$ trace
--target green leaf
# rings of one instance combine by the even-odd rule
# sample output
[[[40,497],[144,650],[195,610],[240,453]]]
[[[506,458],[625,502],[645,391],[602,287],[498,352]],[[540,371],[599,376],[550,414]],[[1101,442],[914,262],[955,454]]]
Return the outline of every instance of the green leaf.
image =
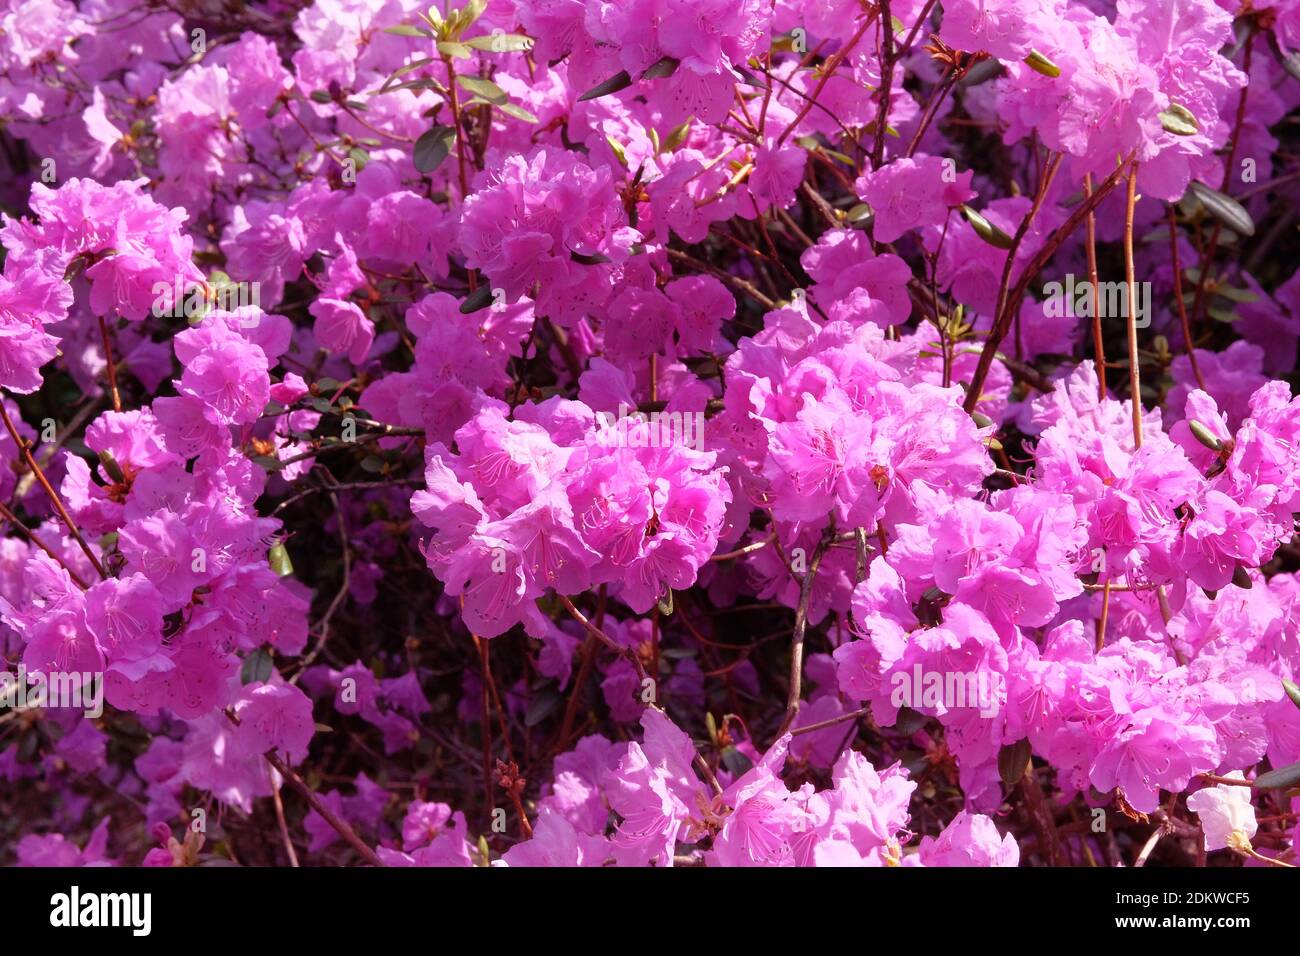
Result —
[[[518,34],[493,33],[485,36],[478,36],[465,41],[465,44],[475,49],[498,53],[527,51],[533,47],[534,41],[531,37]]]
[[[1247,289],[1240,289],[1226,285],[1218,285],[1215,289],[1215,295],[1219,296],[1234,302],[1247,303],[1258,301],[1259,296]]]
[[[1040,52],[1032,49],[1022,62],[1032,70],[1050,78],[1058,78],[1061,74],[1060,67]]]
[[[1184,107],[1176,103],[1171,102],[1169,108],[1158,114],[1162,127],[1167,131],[1175,135],[1186,136],[1195,135],[1199,130],[1199,125],[1194,115]]]
[[[872,208],[867,204],[863,203],[859,203],[850,208],[845,215],[845,221],[850,227],[861,229],[866,227],[871,221],[874,215]]]
[[[724,767],[735,777],[740,777],[753,767],[753,762],[734,746],[728,746],[721,752],[721,761]]]
[[[477,21],[486,9],[489,0],[470,0],[466,7],[459,11],[459,15],[462,22],[461,29],[467,28]]]
[[[264,683],[269,679],[274,669],[273,659],[270,652],[264,647],[260,647],[243,659],[240,672],[241,684],[246,685],[252,683]]]
[[[1277,769],[1261,775],[1254,780],[1253,786],[1262,789],[1282,789],[1300,784],[1300,763],[1295,763],[1285,767]]]
[[[1031,747],[1028,738],[1023,738],[1016,743],[1004,745],[1001,749],[998,756],[998,768],[1002,782],[1008,787],[1013,787],[1024,777],[1030,763],[1031,755]]]
[[[369,161],[369,153],[365,150],[358,147],[354,147],[349,150],[348,156],[353,160],[358,173],[366,166]]]
[[[386,466],[384,459],[376,455],[368,455],[360,464],[362,470],[372,474],[377,474],[382,473]]]
[[[471,59],[473,56],[473,50],[465,44],[454,41],[441,41],[436,44],[437,51],[441,54],[454,58],[463,59]]]
[[[641,78],[646,79],[664,78],[673,75],[676,71],[680,64],[680,60],[669,56],[665,56],[646,69]]]
[[[578,98],[578,102],[591,100],[623,90],[631,86],[632,82],[631,78],[626,71],[621,71],[605,81],[596,85]]]
[[[1222,442],[1215,436],[1210,431],[1206,426],[1197,420],[1191,419],[1187,421],[1189,429],[1194,437],[1202,444],[1209,449],[1216,452],[1222,449]]]
[[[98,457],[105,471],[114,483],[121,484],[125,482],[125,476],[120,466],[116,461],[113,455],[107,451],[99,451]]]
[[[573,261],[585,265],[596,265],[611,262],[610,258],[600,253],[586,254],[577,252],[571,250],[570,254]]]
[[[1238,235],[1253,236],[1255,232],[1255,226],[1248,212],[1238,201],[1194,179],[1190,184],[1189,190],[1213,218]]]
[[[414,145],[413,162],[417,170],[426,174],[435,171],[447,157],[455,140],[455,131],[449,127],[436,125],[419,137]]]
[[[292,575],[294,571],[293,565],[285,545],[281,542],[273,546],[268,553],[268,558],[271,569],[280,577],[286,577]]]
[[[1300,686],[1298,686],[1290,680],[1283,679],[1282,683],[1286,694],[1291,701],[1300,709]]]
[[[383,32],[394,35],[402,36],[421,37],[431,38],[435,36],[433,32],[425,28],[412,25],[403,24],[395,26],[384,28]]]
[[[1007,234],[969,206],[963,204],[960,208],[963,215],[975,231],[983,240],[999,249],[1010,250],[1015,241]]]
[[[615,139],[606,133],[606,139],[620,164],[626,168],[628,167],[628,163],[624,147]]]
[[[1273,44],[1275,53],[1280,64],[1287,73],[1295,79],[1300,80],[1300,51],[1283,54],[1274,42]]]
[[[310,93],[310,99],[321,104],[328,104],[332,102],[332,98],[329,92],[324,90],[315,90]]]
[[[405,75],[435,62],[433,58],[423,57],[412,61],[398,68],[390,74],[378,91],[382,93],[394,89],[407,88],[399,85],[394,85],[393,81]],[[432,82],[426,79],[415,81],[416,82]]]
[[[492,289],[487,285],[483,285],[470,294],[460,305],[459,312],[463,314],[470,314],[488,306],[492,300]]]
[[[525,726],[530,728],[538,725],[558,709],[565,699],[552,682],[539,692],[534,694],[529,703],[524,720]]]
[[[993,58],[988,58],[975,63],[966,73],[960,82],[963,87],[973,87],[989,81],[1001,75],[1004,71],[1003,63]]]
[[[693,117],[688,117],[685,121],[670,131],[666,139],[663,140],[662,147],[662,151],[673,152],[684,143],[690,132]]]
[[[495,105],[499,105],[508,102],[508,96],[501,88],[491,81],[479,77],[462,75],[458,75],[456,79],[458,84],[470,92]]]
[[[507,101],[506,103],[496,104],[497,108],[502,112],[508,115],[525,122],[535,124],[539,122],[538,118],[532,113],[521,106]]]

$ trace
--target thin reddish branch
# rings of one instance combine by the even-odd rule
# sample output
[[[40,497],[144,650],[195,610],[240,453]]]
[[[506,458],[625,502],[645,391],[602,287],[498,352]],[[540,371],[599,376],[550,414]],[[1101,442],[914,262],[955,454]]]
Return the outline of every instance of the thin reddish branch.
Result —
[[[28,466],[50,500],[56,512],[102,579],[107,579],[108,575],[97,557],[91,549],[32,454],[31,446],[17,431],[3,401],[0,399],[0,418],[13,441],[20,450]]]

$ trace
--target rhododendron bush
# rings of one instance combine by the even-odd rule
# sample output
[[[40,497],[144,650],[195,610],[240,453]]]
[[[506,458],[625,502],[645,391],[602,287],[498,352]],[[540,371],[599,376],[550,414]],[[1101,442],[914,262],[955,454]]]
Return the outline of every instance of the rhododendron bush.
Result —
[[[0,863],[24,865],[707,866],[1295,866],[1300,812],[1300,549],[1293,541],[1300,496],[1298,146],[1299,0],[489,0],[0,0],[0,387]]]

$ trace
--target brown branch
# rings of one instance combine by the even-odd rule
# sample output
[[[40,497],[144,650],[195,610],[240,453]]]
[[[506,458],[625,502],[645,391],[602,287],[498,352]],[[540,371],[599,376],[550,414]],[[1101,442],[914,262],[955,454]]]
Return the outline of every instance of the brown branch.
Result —
[[[33,456],[30,444],[18,433],[2,399],[0,399],[0,416],[7,431],[23,455],[28,466],[46,493],[59,516],[90,562],[102,579],[107,579],[108,575],[97,557],[91,549]]]

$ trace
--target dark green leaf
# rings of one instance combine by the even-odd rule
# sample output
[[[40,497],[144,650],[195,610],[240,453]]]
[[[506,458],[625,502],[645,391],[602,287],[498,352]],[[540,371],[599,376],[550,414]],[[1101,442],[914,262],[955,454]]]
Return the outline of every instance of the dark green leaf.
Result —
[[[723,765],[733,776],[738,777],[752,769],[754,763],[734,746],[728,746],[721,752],[721,761]]]
[[[470,294],[460,305],[459,310],[461,314],[470,314],[488,306],[492,300],[492,291],[489,286],[483,285]]]
[[[1029,766],[1031,757],[1031,747],[1027,738],[1023,738],[1016,743],[1004,745],[1001,749],[998,756],[998,768],[1002,782],[1008,787],[1013,787],[1023,778]]]
[[[1253,783],[1254,787],[1264,789],[1282,789],[1300,784],[1300,763],[1295,763],[1288,766],[1268,772],[1257,777]]]
[[[539,724],[558,709],[565,700],[553,683],[549,683],[544,689],[533,695],[526,712],[524,720],[525,726],[530,728]]]
[[[256,682],[263,683],[269,679],[274,668],[271,653],[264,647],[260,647],[244,658],[241,668],[241,683],[245,685]]]
[[[579,102],[591,100],[623,90],[631,86],[632,80],[625,70],[620,72],[592,88],[578,98]]]
[[[417,170],[423,173],[430,173],[436,170],[449,154],[452,145],[455,140],[455,131],[449,127],[436,125],[419,137],[414,145],[413,162]]]
[[[665,56],[650,66],[646,70],[642,75],[642,79],[651,79],[669,77],[675,73],[680,64],[680,60],[669,56]]]

